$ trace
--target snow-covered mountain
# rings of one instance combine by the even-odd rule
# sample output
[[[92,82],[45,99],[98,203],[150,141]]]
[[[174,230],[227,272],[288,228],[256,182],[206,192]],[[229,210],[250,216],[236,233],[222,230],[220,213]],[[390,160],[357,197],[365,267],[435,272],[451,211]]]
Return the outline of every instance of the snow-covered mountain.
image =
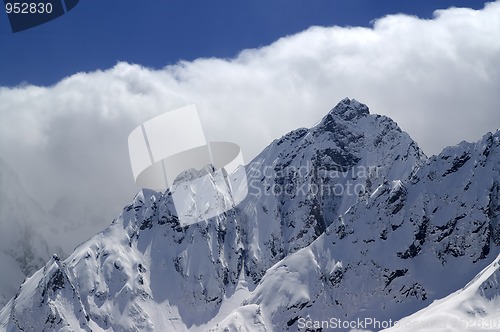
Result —
[[[298,331],[327,329],[324,323],[339,324],[359,319],[396,320],[408,315],[461,288],[498,255],[500,240],[499,214],[500,210],[500,132],[485,135],[478,143],[462,143],[444,150],[440,155],[427,158],[412,139],[389,118],[371,114],[364,104],[345,98],[313,128],[296,130],[271,143],[246,169],[250,192],[241,204],[209,220],[186,226],[180,226],[170,192],[158,193],[144,188],[107,229],[80,246],[65,261],[55,256],[23,284],[19,292],[0,312],[0,331],[66,330],[163,331]],[[232,202],[230,190],[220,173],[214,173],[209,184],[218,191],[217,202],[225,207]],[[216,201],[192,187],[192,202]],[[179,180],[172,190],[186,185]],[[372,326],[355,326],[370,330]]]

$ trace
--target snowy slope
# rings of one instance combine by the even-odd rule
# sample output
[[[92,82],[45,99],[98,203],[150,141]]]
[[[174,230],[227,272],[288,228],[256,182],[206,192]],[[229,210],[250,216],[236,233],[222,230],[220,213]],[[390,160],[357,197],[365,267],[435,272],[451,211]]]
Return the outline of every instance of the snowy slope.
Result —
[[[0,331],[68,330],[243,331],[304,331],[304,323],[334,318],[349,320],[367,317],[379,319],[400,319],[459,289],[498,255],[500,202],[499,197],[500,133],[488,134],[476,144],[463,142],[427,159],[414,141],[389,118],[370,114],[367,107],[354,100],[344,99],[313,128],[296,130],[273,142],[246,168],[250,193],[241,204],[209,220],[186,226],[179,224],[170,192],[158,193],[144,188],[107,229],[80,246],[65,260],[55,257],[23,284],[19,292],[0,313]],[[192,202],[213,202],[209,208],[224,210],[231,202],[230,191],[221,175],[214,172],[209,182],[203,184],[219,191],[214,197],[204,197],[204,191],[192,188]],[[183,183],[178,181],[175,188],[182,189]]]
[[[441,300],[436,301],[427,307],[412,315],[397,322],[393,328],[384,330],[385,331],[445,331],[456,330],[467,332],[472,331],[489,330],[496,331],[500,330],[500,288],[499,284],[500,276],[500,256],[487,267],[483,270],[469,283],[465,287]]]

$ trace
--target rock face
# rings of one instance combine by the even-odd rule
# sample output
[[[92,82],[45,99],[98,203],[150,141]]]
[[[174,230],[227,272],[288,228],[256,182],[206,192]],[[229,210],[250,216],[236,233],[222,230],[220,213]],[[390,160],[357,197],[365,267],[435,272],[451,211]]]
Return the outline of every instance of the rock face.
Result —
[[[187,226],[180,225],[169,191],[161,193],[143,189],[107,229],[79,247],[64,262],[56,256],[24,283],[19,292],[0,313],[0,331],[64,330],[165,331],[237,331],[290,331],[321,330],[315,322],[371,318],[396,320],[418,310],[462,287],[497,256],[500,242],[500,180],[500,132],[485,135],[478,143],[462,143],[444,150],[440,155],[427,158],[412,139],[389,118],[369,113],[368,107],[354,100],[344,99],[313,128],[296,130],[273,142],[246,167],[250,193],[241,204],[211,219]],[[193,188],[193,201],[231,203],[230,192],[215,175],[211,184],[220,194],[216,200]]]

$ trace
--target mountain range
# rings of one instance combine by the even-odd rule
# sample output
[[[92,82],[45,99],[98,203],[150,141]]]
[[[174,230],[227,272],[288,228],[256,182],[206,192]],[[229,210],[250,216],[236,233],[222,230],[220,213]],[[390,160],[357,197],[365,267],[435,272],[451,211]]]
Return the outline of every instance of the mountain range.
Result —
[[[297,129],[274,141],[245,167],[248,183],[248,195],[239,205],[232,205],[234,192],[224,175],[208,166],[204,171],[212,174],[206,191],[191,187],[184,181],[198,171],[188,170],[164,193],[143,188],[106,229],[81,245],[66,258],[56,253],[24,282],[15,295],[0,312],[0,331],[263,331],[390,330],[446,330],[457,323],[461,332],[492,328],[498,316],[500,221],[500,131],[485,134],[477,143],[463,142],[443,150],[439,155],[427,157],[414,141],[390,118],[370,113],[368,106],[347,98],[339,102],[315,127]],[[188,225],[180,224],[172,198],[172,191],[190,189],[193,212],[201,208],[205,201],[221,211],[216,217]],[[206,197],[207,192],[217,192],[216,197]]]

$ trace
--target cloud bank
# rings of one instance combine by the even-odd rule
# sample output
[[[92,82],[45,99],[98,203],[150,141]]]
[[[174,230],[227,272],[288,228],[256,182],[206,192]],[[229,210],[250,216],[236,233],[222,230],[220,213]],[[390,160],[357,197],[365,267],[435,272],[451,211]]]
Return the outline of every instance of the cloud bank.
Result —
[[[343,97],[354,98],[370,106],[371,112],[390,116],[417,141],[427,154],[437,154],[444,146],[456,144],[463,139],[474,141],[487,132],[500,127],[500,37],[500,0],[478,11],[456,8],[436,11],[434,19],[426,20],[404,15],[392,15],[376,20],[372,28],[344,27],[312,27],[298,34],[283,38],[268,46],[243,51],[234,59],[211,58],[179,63],[156,71],[136,64],[120,63],[108,70],[75,74],[50,87],[25,86],[0,88],[0,157],[15,169],[28,192],[48,210],[55,204],[66,205],[66,219],[75,216],[73,222],[82,222],[82,208],[90,207],[97,219],[92,222],[99,228],[108,223],[132,197],[136,191],[128,158],[127,135],[140,123],[163,112],[192,103],[197,104],[208,141],[232,141],[241,146],[247,162],[274,139],[295,128],[312,126]]]

